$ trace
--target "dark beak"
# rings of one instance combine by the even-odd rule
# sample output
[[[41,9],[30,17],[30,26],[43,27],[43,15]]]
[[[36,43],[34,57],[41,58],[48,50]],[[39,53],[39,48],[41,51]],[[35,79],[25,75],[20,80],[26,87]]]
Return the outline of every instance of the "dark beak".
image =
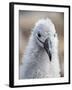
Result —
[[[51,50],[50,50],[52,45],[51,44],[50,39],[47,38],[44,43],[44,48],[46,51],[49,57],[49,58],[51,62],[52,58]]]

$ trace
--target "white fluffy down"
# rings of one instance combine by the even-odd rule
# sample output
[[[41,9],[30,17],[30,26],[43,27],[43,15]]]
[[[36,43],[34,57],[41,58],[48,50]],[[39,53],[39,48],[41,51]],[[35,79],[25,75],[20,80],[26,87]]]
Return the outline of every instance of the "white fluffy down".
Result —
[[[49,77],[53,78],[56,77],[54,78],[60,77],[60,68],[59,64],[58,49],[58,38],[56,33],[56,37],[54,37],[54,33],[56,32],[55,27],[53,23],[50,19],[46,18],[48,19],[42,19],[37,22],[34,27],[30,37],[28,45],[26,49],[26,51],[23,58],[23,63],[20,67],[20,79],[39,78],[51,78]],[[47,37],[49,37],[51,39],[52,43],[52,60],[50,61],[48,56],[46,52],[42,46],[40,46],[36,40],[36,34],[37,32],[41,32],[42,35],[46,35],[43,37],[46,37],[41,40],[43,40]]]

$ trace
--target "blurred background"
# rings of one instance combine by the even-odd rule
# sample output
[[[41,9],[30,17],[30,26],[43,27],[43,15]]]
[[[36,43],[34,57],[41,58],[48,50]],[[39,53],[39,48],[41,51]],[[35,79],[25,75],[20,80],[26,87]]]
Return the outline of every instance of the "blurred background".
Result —
[[[29,11],[31,10],[27,11],[21,10],[19,12],[19,35],[20,33],[19,38],[19,63],[21,66],[22,62],[22,58],[24,54],[24,52],[26,48],[28,42],[32,29],[37,21],[40,19],[45,18],[50,18],[54,24],[56,29],[57,35],[58,33],[59,45],[59,49],[58,47],[59,51],[59,58],[61,71],[61,75],[63,78],[64,74],[64,13],[58,12],[54,12],[40,11]]]

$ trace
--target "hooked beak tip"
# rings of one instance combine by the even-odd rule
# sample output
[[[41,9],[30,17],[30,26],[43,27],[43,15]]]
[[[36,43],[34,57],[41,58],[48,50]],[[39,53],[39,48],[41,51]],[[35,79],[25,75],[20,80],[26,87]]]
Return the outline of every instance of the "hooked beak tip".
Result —
[[[49,56],[50,62],[52,59],[51,52],[50,54],[49,52]]]

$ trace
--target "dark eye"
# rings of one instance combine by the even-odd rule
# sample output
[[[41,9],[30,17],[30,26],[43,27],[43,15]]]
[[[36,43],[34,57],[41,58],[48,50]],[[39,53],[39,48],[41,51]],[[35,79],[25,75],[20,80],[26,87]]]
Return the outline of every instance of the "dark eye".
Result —
[[[56,37],[56,33],[55,32],[54,37]]]
[[[38,37],[41,37],[41,35],[42,34],[38,33]]]

